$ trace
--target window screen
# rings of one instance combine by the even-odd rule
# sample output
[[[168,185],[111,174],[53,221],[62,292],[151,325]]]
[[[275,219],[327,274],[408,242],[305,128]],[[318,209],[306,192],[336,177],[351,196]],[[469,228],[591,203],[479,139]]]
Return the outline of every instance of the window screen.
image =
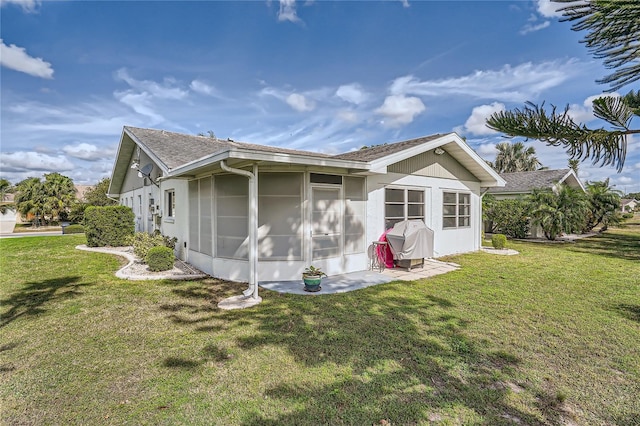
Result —
[[[302,199],[303,173],[259,173],[258,185],[259,256],[261,260],[302,260],[302,229]]]
[[[247,241],[248,237],[248,179],[242,176],[234,175],[224,175],[215,177],[216,205],[216,253],[217,257],[240,259],[248,259]]]
[[[338,175],[321,174],[315,173],[310,173],[310,182],[312,183],[331,184],[342,185],[342,176]]]
[[[365,181],[363,178],[345,177],[344,182],[344,193],[345,201],[344,206],[345,210],[344,215],[344,224],[345,230],[344,234],[345,242],[344,250],[345,254],[358,253],[364,252],[365,248],[365,241],[364,237],[365,231],[364,226],[366,213],[365,210]]]

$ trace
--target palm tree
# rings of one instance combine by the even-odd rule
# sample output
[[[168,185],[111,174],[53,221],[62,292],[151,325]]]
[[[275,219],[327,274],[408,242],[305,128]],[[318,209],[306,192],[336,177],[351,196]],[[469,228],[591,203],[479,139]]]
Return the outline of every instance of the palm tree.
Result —
[[[523,142],[514,142],[516,143],[503,142],[496,145],[497,153],[493,166],[499,173],[505,173],[525,171],[533,171],[538,169],[541,165],[535,154],[535,149],[532,147],[526,147]]]
[[[587,198],[589,205],[589,210],[585,225],[585,230],[590,231],[597,226],[602,224],[601,231],[605,231],[609,225],[619,224],[620,218],[618,211],[621,196],[619,191],[615,190],[609,186],[609,178],[604,181],[587,182],[586,186],[587,192]]]
[[[25,220],[30,213],[37,217],[44,214],[44,210],[45,196],[44,187],[40,179],[36,177],[31,177],[19,182],[16,186],[16,190],[15,203],[18,211]]]
[[[45,174],[45,179],[43,184],[45,195],[45,201],[44,208],[46,214],[50,215],[50,219],[62,219],[70,209],[76,198],[76,190],[71,179],[56,172]]]
[[[13,192],[13,187],[10,181],[4,178],[0,178],[0,214],[4,214],[7,210],[12,209],[12,203],[4,201],[7,199],[7,194]]]
[[[535,189],[527,199],[531,204],[531,216],[533,225],[540,225],[546,238],[550,240],[554,240],[563,233],[569,233],[583,229],[585,215],[588,210],[587,202],[583,193],[566,185],[561,185],[553,190],[547,189]]]

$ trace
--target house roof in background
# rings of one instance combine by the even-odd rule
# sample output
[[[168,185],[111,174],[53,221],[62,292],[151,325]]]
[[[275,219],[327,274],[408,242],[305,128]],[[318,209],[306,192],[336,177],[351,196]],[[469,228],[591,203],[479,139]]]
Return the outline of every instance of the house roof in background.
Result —
[[[559,183],[564,183],[573,187],[584,189],[580,181],[572,169],[556,169],[552,170],[542,170],[522,172],[502,173],[499,175],[505,180],[506,184],[504,187],[494,187],[489,190],[490,193],[529,193],[534,189],[543,189],[550,188]]]

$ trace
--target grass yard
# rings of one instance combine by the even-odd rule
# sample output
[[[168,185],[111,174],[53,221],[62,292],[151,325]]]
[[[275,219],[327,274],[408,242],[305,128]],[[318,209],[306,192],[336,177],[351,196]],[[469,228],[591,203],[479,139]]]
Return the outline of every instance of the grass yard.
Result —
[[[298,296],[262,291],[263,303],[246,311],[221,311],[215,306],[218,300],[240,292],[245,286],[210,279],[191,282],[159,281],[127,282],[113,276],[121,261],[111,255],[76,251],[73,246],[84,242],[84,236],[40,237],[0,240],[0,424],[163,424],[218,425],[417,424],[640,425],[640,222],[573,244],[510,243],[521,255],[498,256],[480,252],[448,258],[462,265],[458,271],[419,282],[397,282],[340,295]]]

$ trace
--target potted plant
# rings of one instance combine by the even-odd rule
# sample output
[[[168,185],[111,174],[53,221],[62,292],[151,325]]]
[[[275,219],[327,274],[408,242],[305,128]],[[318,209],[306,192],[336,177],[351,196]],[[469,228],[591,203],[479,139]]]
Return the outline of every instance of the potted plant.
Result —
[[[310,267],[306,268],[302,275],[303,281],[305,286],[303,290],[311,292],[316,292],[321,290],[320,284],[323,276],[328,276],[322,270],[313,266],[308,266]]]

